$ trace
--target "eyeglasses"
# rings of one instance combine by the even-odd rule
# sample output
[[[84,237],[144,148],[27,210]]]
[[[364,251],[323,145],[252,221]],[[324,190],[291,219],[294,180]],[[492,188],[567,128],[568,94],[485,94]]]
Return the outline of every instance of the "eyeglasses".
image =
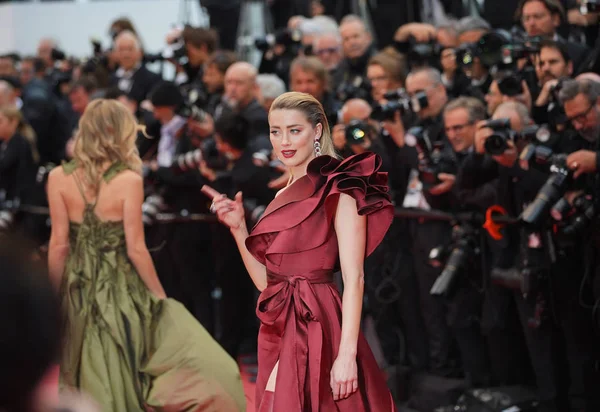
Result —
[[[579,114],[573,116],[569,118],[566,119],[573,124],[574,123],[583,124],[587,115],[592,109],[595,105],[590,105],[585,111]]]
[[[470,122],[464,124],[451,126],[449,127],[445,127],[444,129],[447,135],[450,132],[460,133],[464,128],[473,124],[474,123]]]

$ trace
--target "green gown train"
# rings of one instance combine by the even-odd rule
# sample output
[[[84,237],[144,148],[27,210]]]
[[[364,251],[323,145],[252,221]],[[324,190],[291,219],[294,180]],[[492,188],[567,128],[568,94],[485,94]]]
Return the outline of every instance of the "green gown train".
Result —
[[[245,397],[237,364],[183,306],[173,299],[159,300],[152,295],[128,258],[123,221],[102,221],[94,212],[95,205],[87,201],[81,183],[74,172],[77,166],[73,162],[63,164],[64,173],[73,175],[86,204],[82,223],[70,222],[70,250],[61,284],[61,302],[65,320],[65,345],[60,367],[61,388],[69,387],[78,389],[90,395],[100,404],[103,412],[167,411],[245,411]],[[102,179],[107,183],[127,167],[117,163],[107,170]],[[102,196],[101,189],[95,198]]]

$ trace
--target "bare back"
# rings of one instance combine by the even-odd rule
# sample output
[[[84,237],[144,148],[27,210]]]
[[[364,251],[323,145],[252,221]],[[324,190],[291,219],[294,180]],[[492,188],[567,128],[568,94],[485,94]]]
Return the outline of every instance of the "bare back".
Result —
[[[127,170],[121,171],[111,179],[102,179],[99,187],[97,191],[87,186],[83,178],[83,169],[78,168],[71,173],[67,173],[61,168],[62,173],[56,173],[56,178],[57,185],[55,186],[59,191],[67,211],[69,221],[75,223],[81,223],[83,218],[86,207],[86,203],[92,205],[95,215],[102,221],[123,221],[124,217],[124,203],[127,196],[132,190],[134,185],[137,186],[141,184],[139,175],[133,171]]]

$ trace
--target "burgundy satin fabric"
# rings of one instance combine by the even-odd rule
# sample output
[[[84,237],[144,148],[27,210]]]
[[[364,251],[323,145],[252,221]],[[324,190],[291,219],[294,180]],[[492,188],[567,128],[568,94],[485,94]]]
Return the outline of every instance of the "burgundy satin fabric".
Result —
[[[322,270],[304,274],[289,276],[282,276],[272,273],[268,273],[268,285],[259,298],[257,308],[257,316],[263,324],[271,327],[285,336],[288,344],[282,346],[279,356],[279,370],[286,370],[281,376],[290,374],[298,379],[281,379],[276,381],[276,392],[287,394],[286,407],[292,410],[305,411],[304,387],[308,385],[310,399],[311,410],[319,411],[320,372],[323,341],[323,331],[320,323],[324,316],[321,312],[312,284],[333,284],[333,273],[329,270]],[[312,379],[306,383],[307,367],[311,372]],[[270,305],[266,304],[271,299]]]
[[[246,241],[247,249],[267,267],[268,285],[259,298],[256,312],[261,322],[258,340],[258,357],[259,365],[255,402],[259,406],[271,372],[279,360],[279,366],[273,403],[275,411],[292,412],[302,411],[387,412],[395,410],[386,382],[363,336],[359,335],[357,361],[359,377],[359,390],[342,401],[334,401],[330,386],[330,370],[337,355],[341,338],[341,297],[332,279],[333,272],[339,267],[339,252],[333,221],[340,193],[350,194],[356,201],[359,214],[367,216],[367,242],[365,255],[370,254],[381,241],[393,220],[393,209],[387,189],[387,175],[378,171],[381,164],[379,157],[369,152],[340,161],[327,156],[320,156],[309,164],[306,176],[298,180],[273,201]]]

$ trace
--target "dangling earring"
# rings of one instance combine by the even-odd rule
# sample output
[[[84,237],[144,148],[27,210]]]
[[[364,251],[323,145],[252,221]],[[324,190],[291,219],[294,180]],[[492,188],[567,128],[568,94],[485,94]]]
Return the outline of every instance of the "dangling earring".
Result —
[[[320,143],[318,139],[315,139],[314,144],[314,148],[315,156],[321,156],[321,148]]]

